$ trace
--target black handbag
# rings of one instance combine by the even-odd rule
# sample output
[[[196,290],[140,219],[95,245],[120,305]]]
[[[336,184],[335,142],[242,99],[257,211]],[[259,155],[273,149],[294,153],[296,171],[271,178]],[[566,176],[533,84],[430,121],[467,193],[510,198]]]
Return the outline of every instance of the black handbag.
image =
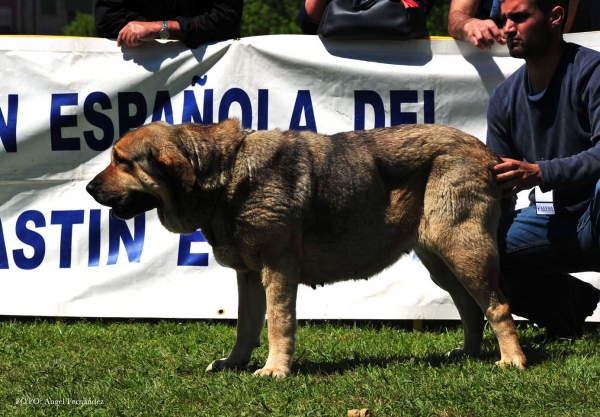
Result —
[[[332,0],[325,9],[317,33],[320,38],[341,40],[345,39],[362,40],[408,40],[428,36],[426,25],[426,10],[422,2],[410,0]]]

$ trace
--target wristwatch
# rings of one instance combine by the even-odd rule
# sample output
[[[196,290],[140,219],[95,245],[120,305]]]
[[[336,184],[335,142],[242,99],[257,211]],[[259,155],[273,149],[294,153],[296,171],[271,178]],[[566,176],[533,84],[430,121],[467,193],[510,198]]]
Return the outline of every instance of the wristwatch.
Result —
[[[164,40],[168,39],[170,35],[168,28],[167,22],[166,21],[162,21],[162,27],[160,31],[159,32],[159,37]]]

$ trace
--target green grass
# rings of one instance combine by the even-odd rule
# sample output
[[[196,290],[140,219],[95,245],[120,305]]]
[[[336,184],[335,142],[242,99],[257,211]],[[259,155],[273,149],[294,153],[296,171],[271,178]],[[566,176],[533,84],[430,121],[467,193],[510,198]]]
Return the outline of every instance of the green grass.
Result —
[[[461,344],[462,330],[456,325],[418,332],[407,329],[405,323],[300,323],[299,341],[291,378],[279,380],[252,377],[251,372],[263,364],[267,355],[266,343],[256,351],[247,371],[210,374],[203,371],[213,359],[226,356],[235,339],[235,326],[231,323],[208,322],[70,321],[0,321],[0,415],[19,416],[346,416],[348,409],[369,408],[375,417],[394,416],[600,416],[600,327],[589,325],[583,338],[574,342],[563,341],[538,345],[535,340],[538,330],[521,323],[518,333],[530,365],[526,371],[494,368],[498,353],[493,333],[486,328],[482,359],[447,360],[444,353]],[[47,404],[47,400],[59,401],[64,399],[102,401],[97,405]],[[17,398],[27,398],[40,404],[16,404]]]

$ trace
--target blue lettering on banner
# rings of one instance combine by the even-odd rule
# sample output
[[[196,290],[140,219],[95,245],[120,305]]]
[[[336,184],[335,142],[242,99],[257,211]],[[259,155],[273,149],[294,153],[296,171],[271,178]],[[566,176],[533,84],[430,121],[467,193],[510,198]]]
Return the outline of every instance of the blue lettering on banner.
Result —
[[[368,90],[357,90],[355,93],[355,130],[364,130],[366,121],[366,105],[372,106],[374,113],[374,128],[385,127],[385,110],[382,98],[377,92]],[[406,124],[412,124],[417,122],[417,112],[402,112],[401,107],[402,103],[418,103],[418,90],[392,90],[390,93],[390,126]],[[435,123],[435,98],[433,90],[424,90],[423,95],[423,109],[424,123]]]
[[[366,90],[359,90],[354,93],[355,103],[355,123],[354,130],[365,130],[365,122],[366,118],[365,113],[366,112],[365,108],[367,104],[372,106],[374,111],[375,119],[374,128],[380,128],[385,126],[385,113],[383,101],[380,95],[374,91]]]
[[[0,108],[0,139],[7,153],[8,152],[17,152],[17,140],[16,133],[18,109],[18,95],[12,94],[8,94],[8,108],[6,121],[2,111]]]
[[[116,264],[118,259],[119,254],[120,242],[122,241],[125,247],[129,262],[139,263],[143,248],[145,236],[145,212],[134,218],[135,237],[132,236],[126,222],[116,217],[110,216],[109,223],[109,248],[108,265]]]
[[[435,124],[435,99],[434,90],[424,90],[424,123],[429,124]]]
[[[102,131],[98,138],[93,130],[85,130],[83,134],[87,146],[94,151],[105,151],[114,143],[116,127],[110,116],[102,111],[113,109],[111,98],[105,93],[97,91],[89,94],[85,99],[83,106],[83,116],[92,125]],[[66,94],[52,94],[50,114],[50,125],[51,147],[52,151],[80,150],[81,141],[80,137],[62,137],[62,129],[77,127],[78,117],[74,114],[62,114],[62,107],[78,105],[78,93],[68,93]],[[148,102],[141,92],[117,92],[118,132],[119,136],[145,124],[148,114]],[[380,93],[370,90],[355,90],[354,95],[354,130],[365,130],[366,112],[369,105],[373,111],[375,128],[386,127],[386,109]],[[182,123],[191,122],[205,124],[214,123],[214,89],[207,89],[203,91],[203,108],[202,113],[197,103],[196,90],[183,90]],[[253,108],[251,99],[247,92],[240,88],[231,88],[225,92],[220,102],[218,112],[218,121],[228,119],[232,104],[238,103],[241,109],[241,122],[244,128],[251,128],[253,124]],[[289,129],[317,131],[316,119],[310,90],[298,90],[290,121]],[[402,103],[419,103],[419,90],[390,90],[389,126],[417,123],[417,112],[402,112]],[[8,112],[4,114],[0,108],[0,139],[7,153],[17,151],[16,129],[17,125],[18,95],[8,95]],[[173,103],[169,91],[164,90],[156,92],[154,105],[152,109],[151,117],[153,122],[163,120],[170,124],[174,124]],[[269,89],[257,89],[257,130],[265,130],[269,128]],[[423,90],[423,123],[435,123],[435,90]],[[206,74],[203,78],[195,77],[191,85],[204,85],[207,79]]]
[[[180,266],[208,266],[208,253],[191,253],[191,244],[194,242],[207,242],[199,230],[193,233],[185,235],[184,234],[180,235],[177,265]]]
[[[103,151],[109,148],[112,144],[114,140],[114,127],[110,117],[94,109],[94,104],[99,104],[102,110],[107,110],[112,108],[112,104],[108,95],[102,92],[93,92],[87,96],[84,103],[84,115],[87,121],[92,125],[99,128],[103,131],[103,138],[97,138],[91,130],[83,132],[85,140],[89,148],[96,151]]]
[[[219,122],[229,118],[229,111],[232,104],[236,101],[241,106],[242,120],[242,126],[247,129],[251,128],[252,124],[252,108],[250,99],[246,92],[239,88],[231,88],[224,94],[219,107]]]
[[[98,266],[99,264],[101,249],[101,210],[97,209],[91,209],[90,212],[89,237],[88,267]]]
[[[117,263],[121,246],[125,248],[129,263],[140,263],[145,241],[145,213],[139,215],[134,218],[133,232],[125,221],[117,218],[110,218],[110,209],[108,213],[108,256],[107,265],[113,265]],[[24,249],[13,249],[12,254],[15,265],[20,269],[29,270],[38,268],[44,260],[46,252],[46,243],[43,236],[33,229],[46,227],[46,221],[44,215],[36,210],[29,210],[18,215],[16,223],[16,235],[19,241],[33,248],[33,256],[26,258]],[[59,268],[72,268],[73,237],[74,225],[85,223],[85,210],[80,210],[57,210],[50,213],[50,225],[61,225],[59,253]],[[199,230],[194,233],[180,236],[177,262],[177,266],[209,266],[209,253],[192,253],[192,242],[207,242]],[[102,209],[92,209],[89,213],[89,248],[88,267],[98,267],[100,262],[102,244],[101,229],[101,219]],[[0,269],[10,269],[3,224],[0,219]],[[28,222],[33,222],[33,228]]]
[[[192,87],[198,84],[201,86],[203,86],[206,84],[207,80],[207,75],[205,74],[201,77],[197,75],[193,75],[191,85]]]
[[[171,100],[170,95],[168,91],[158,91],[156,95],[155,102],[152,119],[152,123],[153,122],[162,120],[163,112],[165,116],[165,121],[170,124],[173,124],[173,113]]]
[[[258,89],[258,113],[257,130],[268,130],[268,106],[269,90],[265,89]]]
[[[415,90],[398,90],[396,91],[390,91],[390,125],[394,126],[406,124],[417,124],[417,116],[416,112],[401,112],[401,103],[418,103],[418,92]]]
[[[295,130],[310,130],[315,132],[317,131],[315,117],[311,97],[309,90],[299,90],[297,96],[293,111],[289,128]],[[306,126],[300,126],[301,117],[304,112],[306,122]]]
[[[120,92],[118,95],[118,108],[119,130],[119,135],[121,136],[131,130],[143,125],[146,119],[147,109],[146,101],[142,93],[136,92]],[[130,111],[130,105],[135,106],[135,111],[132,115]]]
[[[52,94],[50,116],[50,125],[51,147],[52,151],[61,151],[80,150],[80,139],[76,137],[70,138],[62,138],[62,128],[71,127],[77,127],[77,115],[61,115],[61,108],[65,106],[76,106],[78,102],[78,93],[69,93],[67,94]]]
[[[5,241],[4,236],[1,219],[0,220],[0,269],[8,269],[9,267]]]
[[[201,115],[196,99],[194,91],[190,90],[184,90],[184,100],[182,116],[182,123],[193,122],[203,124],[209,124],[213,123],[213,89],[208,89],[204,91],[204,115]]]
[[[18,268],[26,270],[34,269],[41,265],[45,256],[46,248],[44,238],[38,233],[26,227],[29,221],[33,222],[36,228],[45,227],[46,223],[44,216],[41,212],[34,210],[29,210],[22,213],[18,218],[16,224],[16,234],[18,239],[22,242],[30,246],[34,249],[34,255],[30,258],[26,257],[23,249],[13,250],[13,256],[14,262]]]
[[[51,224],[57,224],[62,226],[61,230],[59,268],[71,268],[72,239],[73,233],[73,224],[83,224],[84,220],[84,210],[73,210],[71,211],[53,211],[51,215]]]

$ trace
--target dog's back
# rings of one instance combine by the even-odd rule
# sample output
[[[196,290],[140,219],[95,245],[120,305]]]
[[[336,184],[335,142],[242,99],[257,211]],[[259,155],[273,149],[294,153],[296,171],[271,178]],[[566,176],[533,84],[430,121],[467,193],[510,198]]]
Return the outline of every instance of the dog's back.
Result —
[[[499,159],[477,139],[453,128],[436,125],[411,125],[392,128],[343,133],[327,136],[306,132],[285,132],[297,136],[294,142],[311,154],[302,164],[311,163],[310,198],[302,216],[302,229],[304,268],[303,279],[311,284],[349,279],[366,278],[381,271],[418,244],[431,219],[443,217],[443,224],[455,224],[473,215],[490,217],[489,221],[496,224],[500,195],[495,188],[491,170]]]

